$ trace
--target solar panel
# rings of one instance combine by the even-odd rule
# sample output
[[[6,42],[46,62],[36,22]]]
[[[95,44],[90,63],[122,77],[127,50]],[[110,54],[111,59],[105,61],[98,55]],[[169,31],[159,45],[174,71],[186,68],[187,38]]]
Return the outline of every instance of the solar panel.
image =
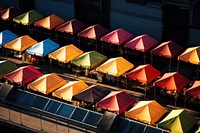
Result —
[[[32,105],[33,107],[43,110],[49,100],[50,99],[44,98],[46,97],[36,96],[33,100]]]
[[[145,128],[146,128],[147,125],[145,125],[132,121],[127,132],[136,133],[143,133]]]
[[[102,117],[102,114],[97,113],[93,112],[89,112],[84,121],[83,122],[90,125],[94,126],[98,126],[97,125]]]
[[[31,106],[32,102],[35,97],[36,96],[29,93],[24,93],[24,95],[21,99],[20,104],[27,105],[27,106]]]
[[[44,110],[49,112],[52,113],[56,113],[56,112],[60,106],[62,104],[59,102],[54,100],[50,100],[48,104],[47,105]]]
[[[71,119],[72,119],[82,122],[88,112],[88,111],[80,108],[76,108],[71,117]]]
[[[58,111],[55,113],[61,116],[69,118],[71,115],[75,108],[75,107],[72,106],[67,104],[62,104]]]
[[[112,131],[121,133],[122,132],[126,132],[128,125],[129,127],[130,121],[129,120],[122,117],[120,117],[114,124],[112,130]]]
[[[10,93],[6,98],[7,100],[15,102],[19,102],[21,99],[22,97],[23,99],[24,92],[17,89],[16,89]]]
[[[148,126],[147,126],[144,132],[142,133],[162,133],[162,129],[161,131],[160,129]]]

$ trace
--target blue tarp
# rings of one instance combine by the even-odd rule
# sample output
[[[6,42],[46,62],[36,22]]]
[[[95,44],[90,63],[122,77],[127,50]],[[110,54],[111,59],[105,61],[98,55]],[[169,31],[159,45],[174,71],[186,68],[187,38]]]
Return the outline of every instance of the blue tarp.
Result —
[[[0,33],[0,47],[2,47],[7,43],[17,38],[19,36],[15,34],[9,30],[5,30],[1,32]]]
[[[29,54],[38,56],[43,57],[56,50],[61,46],[50,39],[45,39],[47,40],[44,40],[34,45],[26,50],[26,53]]]

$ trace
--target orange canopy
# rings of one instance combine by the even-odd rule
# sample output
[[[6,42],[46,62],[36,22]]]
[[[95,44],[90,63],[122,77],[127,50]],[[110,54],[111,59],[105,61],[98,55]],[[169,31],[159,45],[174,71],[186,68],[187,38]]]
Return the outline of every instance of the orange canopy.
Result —
[[[197,81],[194,81],[192,86],[185,91],[185,94],[188,95],[192,96],[192,97],[200,99],[200,80],[195,80]]]
[[[50,30],[51,30],[64,23],[65,22],[64,19],[63,19],[59,17],[54,14],[51,15],[47,17],[42,19],[35,22],[34,21],[34,26],[42,27],[47,29]]]
[[[165,73],[160,79],[154,82],[154,86],[156,86],[160,88],[161,88],[174,92],[178,93],[179,92],[189,83],[189,79],[180,74],[181,73],[175,72],[168,72],[170,73]]]
[[[131,118],[142,122],[147,123],[151,125],[155,124],[165,113],[167,113],[168,110],[166,109],[154,100],[152,101],[140,101],[132,108],[125,113],[125,116],[129,118]]]

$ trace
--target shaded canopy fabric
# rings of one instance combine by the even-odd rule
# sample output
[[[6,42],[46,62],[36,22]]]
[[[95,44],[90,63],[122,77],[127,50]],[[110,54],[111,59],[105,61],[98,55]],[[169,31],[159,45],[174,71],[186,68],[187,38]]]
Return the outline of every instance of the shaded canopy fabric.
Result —
[[[89,27],[78,33],[78,36],[82,37],[96,40],[100,40],[101,37],[109,32],[109,30],[98,24],[94,25],[93,25]]]
[[[107,42],[113,44],[120,45],[129,40],[132,38],[133,38],[133,34],[132,34],[121,28],[117,29],[105,35],[101,38],[101,41]]]
[[[22,51],[21,52],[34,45],[38,42],[37,41],[33,39],[29,36],[28,35],[24,35],[24,36],[19,37],[5,44],[4,47],[10,49],[18,51]]]
[[[59,97],[57,98],[63,99],[68,101],[72,101],[72,97],[88,87],[88,86],[84,81],[80,80],[78,81],[70,81],[60,88],[52,93],[52,96]]]
[[[192,96],[192,97],[200,99],[200,80],[195,80],[197,81],[194,81],[193,85],[185,91],[185,94],[188,95]]]
[[[189,79],[180,74],[181,73],[175,72],[168,72],[170,73],[165,73],[161,78],[154,82],[154,86],[156,86],[160,88],[168,90],[174,92],[178,93],[179,92],[189,83]]]
[[[14,6],[11,7],[10,7],[1,11],[0,14],[0,19],[5,20],[11,20],[15,17],[23,13]]]
[[[30,65],[28,66],[21,67],[17,69],[16,70],[9,73],[4,76],[7,79],[12,82],[17,83],[15,84],[20,84],[21,86],[25,85],[38,78],[43,75],[42,74],[40,71],[39,71],[33,66]]]
[[[178,60],[180,60],[194,64],[199,65],[200,63],[200,46],[195,46],[197,47],[191,47],[186,49],[178,58]]]
[[[173,58],[177,56],[182,52],[183,52],[183,47],[172,41],[166,41],[168,42],[164,42],[162,43],[158,46],[152,50],[151,49],[151,54],[153,55],[162,56],[168,58]]]
[[[0,47],[2,47],[7,43],[17,38],[19,36],[9,30],[5,30],[1,32],[0,33]]]
[[[6,83],[0,83],[0,99],[6,99],[6,98],[12,90],[12,89],[14,86],[9,84],[5,82]]]
[[[125,47],[135,50],[143,52],[146,52],[147,51],[158,44],[158,41],[147,34],[143,34],[145,35],[141,35],[136,37],[129,41],[130,42],[125,43],[124,47]]]
[[[64,46],[49,54],[48,57],[52,59],[57,60],[64,63],[67,63],[71,61],[82,54],[83,54],[83,51],[78,48],[72,44],[66,46]]]
[[[31,10],[18,16],[14,18],[13,19],[14,22],[24,25],[28,26],[32,24],[36,21],[44,17],[39,13],[34,10]]]
[[[50,39],[45,39],[47,40],[44,40],[34,45],[26,50],[26,53],[29,54],[38,56],[42,57],[46,56],[50,53],[56,50],[61,46]]]
[[[91,69],[96,67],[102,63],[107,59],[107,56],[101,54],[95,51],[90,51],[85,53],[84,53],[73,60],[72,59],[71,63],[77,66],[81,66],[82,67]]]
[[[87,103],[95,103],[101,100],[102,99],[111,92],[110,90],[98,85],[91,85],[91,86],[87,88],[79,93],[75,95],[74,95],[72,99],[79,101],[83,101]]]
[[[115,58],[111,58],[98,67],[96,68],[96,72],[97,71],[108,74],[113,76],[118,77],[127,71],[133,68],[134,66],[133,64],[129,62],[125,59],[122,57],[119,57]]]
[[[35,22],[34,21],[34,26],[36,26],[41,27],[46,29],[51,30],[57,27],[65,22],[64,19],[63,19],[59,17],[54,14],[53,14],[49,16]]]
[[[147,65],[141,65],[136,68],[133,70],[127,73],[126,74],[126,78],[139,81],[139,82],[143,83],[148,84],[155,79],[162,73],[156,69],[151,65],[149,64],[145,64]]]
[[[190,132],[190,130],[194,127],[197,122],[197,118],[191,114],[189,114],[186,110],[182,109],[177,109],[179,110],[172,110],[162,121],[158,123],[158,127],[161,128],[169,130],[174,133],[186,133]]]
[[[165,113],[167,113],[168,110],[166,109],[154,100],[152,101],[140,101],[135,105],[134,106],[134,107],[127,111],[125,114],[126,117],[134,119],[142,122],[147,123],[151,125],[155,124]]]
[[[113,91],[108,94],[108,95],[98,102],[97,101],[97,106],[104,109],[114,112],[118,114],[120,114],[124,112],[124,111],[130,107],[135,103],[137,102],[136,98],[135,98],[131,95],[127,93],[124,91]]]
[[[67,81],[63,79],[56,74],[54,73],[50,73],[52,74],[46,74],[32,82],[28,84],[27,88],[32,90],[40,92],[47,95],[55,90],[59,88],[65,84],[67,83]]]
[[[61,25],[56,28],[57,31],[64,32],[72,35],[76,34],[86,28],[86,25],[76,19],[72,19],[74,20],[71,20]]]
[[[0,78],[1,80],[4,76],[5,75],[10,72],[13,71],[18,68],[15,63],[7,60],[2,60],[4,61],[0,61]]]

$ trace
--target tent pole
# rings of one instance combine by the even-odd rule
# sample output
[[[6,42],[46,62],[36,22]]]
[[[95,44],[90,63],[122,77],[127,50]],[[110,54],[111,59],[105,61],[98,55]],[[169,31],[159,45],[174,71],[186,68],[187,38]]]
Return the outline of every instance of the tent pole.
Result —
[[[169,67],[169,71],[170,73],[171,65],[171,57],[170,59]]]
[[[186,98],[187,98],[185,94],[183,95],[185,95],[184,100],[184,109],[186,105]]]
[[[103,53],[103,41],[102,43],[102,55]]]
[[[144,51],[144,65],[146,62],[146,55]]]
[[[179,65],[179,59],[178,61],[177,67],[177,71],[178,73]]]
[[[81,38],[79,36],[79,47],[80,49],[80,44]]]
[[[199,67],[199,65],[197,65],[197,72],[196,79],[198,79]]]
[[[44,72],[46,72],[45,61],[44,63],[45,60],[43,56],[43,62],[44,68]]]
[[[50,72],[52,72],[52,59],[50,57]]]
[[[176,108],[177,98],[176,93],[175,95],[175,106]]]
[[[127,60],[127,48],[125,46],[125,50],[126,58]]]
[[[153,63],[153,55],[151,55],[151,66]]]
[[[154,100],[156,100],[156,89],[154,85]]]

